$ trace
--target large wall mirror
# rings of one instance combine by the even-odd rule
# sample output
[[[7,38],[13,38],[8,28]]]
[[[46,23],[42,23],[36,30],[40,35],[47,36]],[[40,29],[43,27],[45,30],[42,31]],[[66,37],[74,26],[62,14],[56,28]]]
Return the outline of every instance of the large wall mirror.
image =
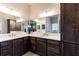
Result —
[[[60,33],[60,15],[56,14],[58,15],[54,15],[46,17],[39,18],[25,21],[21,22],[21,29],[22,31],[26,31],[27,32],[28,31],[28,27],[30,27],[31,32],[34,32],[40,30],[38,31],[42,31],[42,30],[48,33]]]

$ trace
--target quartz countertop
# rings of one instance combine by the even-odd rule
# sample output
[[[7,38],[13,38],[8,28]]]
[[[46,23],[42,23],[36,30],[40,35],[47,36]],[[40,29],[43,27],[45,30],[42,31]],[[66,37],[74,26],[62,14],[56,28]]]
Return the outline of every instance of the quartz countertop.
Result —
[[[0,42],[4,41],[11,40],[24,37],[30,36],[35,37],[46,38],[47,39],[56,40],[60,41],[60,34],[54,34],[56,33],[45,35],[44,35],[41,33],[36,33],[28,34],[25,32],[17,32],[13,33],[3,34],[0,34]]]

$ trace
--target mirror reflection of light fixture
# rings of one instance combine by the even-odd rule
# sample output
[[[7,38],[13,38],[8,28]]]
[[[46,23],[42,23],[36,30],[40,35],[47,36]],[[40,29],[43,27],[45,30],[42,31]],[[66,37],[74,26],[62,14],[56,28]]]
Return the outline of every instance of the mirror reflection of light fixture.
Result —
[[[12,15],[16,16],[21,17],[20,13],[13,9],[11,9],[7,7],[2,6],[1,8],[0,6],[0,12],[6,13]]]
[[[44,12],[39,15],[40,17],[44,17],[51,16],[54,14],[54,11],[47,11],[49,12]]]
[[[35,19],[36,22],[39,23],[40,23],[39,19]]]
[[[15,20],[17,21],[15,22],[21,22],[25,19],[19,18]]]
[[[31,25],[28,25],[28,28],[31,28]]]

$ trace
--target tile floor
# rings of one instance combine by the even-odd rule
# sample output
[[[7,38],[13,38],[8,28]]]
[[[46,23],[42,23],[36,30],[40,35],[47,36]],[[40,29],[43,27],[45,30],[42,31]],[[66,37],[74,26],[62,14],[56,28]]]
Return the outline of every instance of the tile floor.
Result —
[[[36,54],[29,51],[22,56],[40,56]]]

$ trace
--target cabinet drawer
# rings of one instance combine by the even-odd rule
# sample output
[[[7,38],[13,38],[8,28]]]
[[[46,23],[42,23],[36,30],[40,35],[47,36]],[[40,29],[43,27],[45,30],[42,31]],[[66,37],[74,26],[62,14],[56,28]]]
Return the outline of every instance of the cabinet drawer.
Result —
[[[49,43],[47,44],[52,44],[59,45],[59,42],[57,41],[51,40],[46,41]]]
[[[59,53],[59,42],[58,41],[48,40],[47,43],[47,55],[49,56],[53,55],[51,56],[59,55],[60,51]]]
[[[1,47],[1,56],[7,56],[5,55],[12,56],[13,54],[13,48],[10,46],[3,46],[5,47]]]
[[[23,43],[23,39],[16,39],[14,40],[13,41],[14,46],[17,42],[17,45],[21,45]]]
[[[1,48],[1,51],[10,49],[10,46],[5,46]]]
[[[59,46],[57,45],[52,44],[48,44],[48,50],[58,53],[59,53]]]
[[[22,38],[27,40],[29,38],[27,37]]]
[[[38,44],[46,45],[46,42],[44,41],[37,41]]]
[[[48,51],[58,53],[59,55],[59,49],[48,47]]]
[[[1,47],[9,45],[11,45],[9,44],[13,42],[11,41],[5,41],[0,43],[1,45]]]
[[[30,37],[30,39],[36,39],[36,37]]]
[[[60,55],[54,52],[50,52],[52,51],[48,52],[48,56],[58,56]]]
[[[46,43],[46,39],[42,39],[38,38],[37,41],[43,42]]]
[[[5,50],[1,50],[1,55],[3,55],[3,56],[8,54],[9,51],[7,49]]]

